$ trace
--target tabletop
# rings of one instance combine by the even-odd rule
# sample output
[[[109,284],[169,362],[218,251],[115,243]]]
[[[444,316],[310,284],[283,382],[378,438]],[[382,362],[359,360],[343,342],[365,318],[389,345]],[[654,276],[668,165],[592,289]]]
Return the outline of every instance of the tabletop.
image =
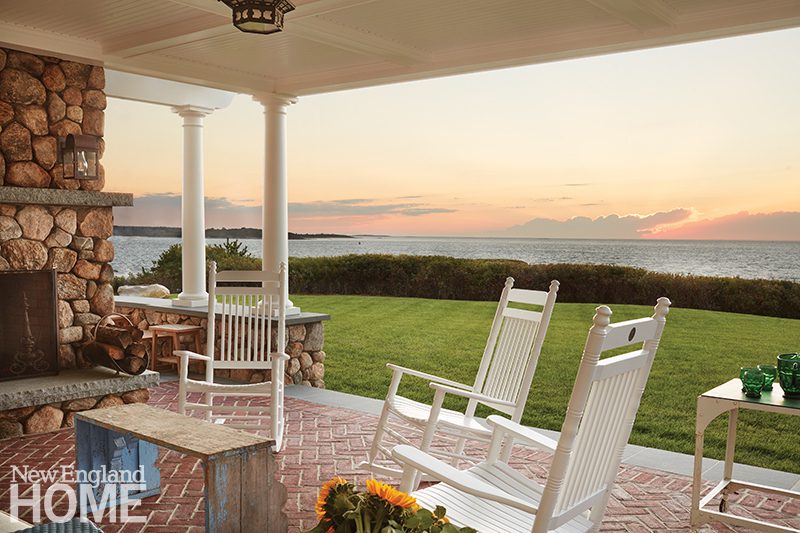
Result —
[[[742,389],[741,379],[735,378],[702,394],[701,397],[734,401],[745,403],[794,409],[800,410],[800,398],[785,398],[783,395],[783,390],[778,382],[773,383],[773,391],[763,391],[760,398],[751,398],[746,396]]]

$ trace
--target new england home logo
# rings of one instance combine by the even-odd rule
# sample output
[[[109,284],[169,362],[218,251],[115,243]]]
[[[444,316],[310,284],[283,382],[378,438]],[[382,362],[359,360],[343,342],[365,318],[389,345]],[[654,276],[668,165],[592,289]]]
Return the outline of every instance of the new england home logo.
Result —
[[[31,517],[25,519],[40,524],[44,518],[51,522],[65,522],[77,517],[99,522],[104,520],[108,523],[145,522],[147,517],[128,514],[141,502],[137,499],[131,499],[131,494],[144,490],[145,486],[143,466],[134,471],[109,469],[104,465],[95,470],[77,470],[71,465],[61,465],[42,470],[25,467],[11,466],[10,481],[10,515],[19,520],[28,508],[32,510]]]

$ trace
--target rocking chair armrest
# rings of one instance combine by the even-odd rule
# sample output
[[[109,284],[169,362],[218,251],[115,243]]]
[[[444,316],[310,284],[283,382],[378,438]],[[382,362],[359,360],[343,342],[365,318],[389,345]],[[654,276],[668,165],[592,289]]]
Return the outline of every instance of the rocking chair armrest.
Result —
[[[515,438],[522,440],[539,448],[549,451],[555,452],[558,442],[538,432],[498,415],[490,415],[486,420],[494,429],[493,441],[497,436],[499,432],[501,435],[510,434]]]
[[[501,400],[482,394],[474,392],[470,390],[464,390],[437,383],[430,383],[429,386],[436,391],[442,391],[447,394],[451,394],[475,400],[485,404],[502,406],[507,407],[514,407],[516,403]]]
[[[460,389],[471,389],[472,387],[464,384],[443,378],[434,375],[404,367],[391,363],[387,363],[386,366],[395,372],[398,372],[423,379],[432,382],[439,383]]]
[[[538,508],[529,501],[523,500],[508,493],[497,487],[492,485],[465,471],[459,470],[412,446],[406,445],[398,445],[393,448],[392,453],[393,458],[404,465],[404,470],[410,467],[420,471],[463,492],[485,499],[501,503],[529,513],[535,513]]]
[[[271,357],[276,358],[283,359],[281,360],[286,361],[290,360],[290,356],[288,354],[281,352],[272,352],[270,355]]]
[[[193,352],[188,350],[175,350],[172,354],[178,357],[187,357],[191,359],[196,359],[206,361],[211,361],[211,357]]]

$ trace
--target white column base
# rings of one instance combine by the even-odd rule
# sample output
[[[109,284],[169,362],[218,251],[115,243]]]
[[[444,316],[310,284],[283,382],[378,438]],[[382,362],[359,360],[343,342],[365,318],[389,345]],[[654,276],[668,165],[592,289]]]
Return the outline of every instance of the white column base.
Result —
[[[294,304],[290,301],[292,300],[287,300],[287,304],[285,312],[286,316],[295,316],[301,314],[301,309],[298,307],[294,306]]]
[[[172,306],[196,308],[197,307],[203,307],[208,305],[208,294],[203,295],[201,294],[188,295],[181,293],[176,299],[172,300]]]

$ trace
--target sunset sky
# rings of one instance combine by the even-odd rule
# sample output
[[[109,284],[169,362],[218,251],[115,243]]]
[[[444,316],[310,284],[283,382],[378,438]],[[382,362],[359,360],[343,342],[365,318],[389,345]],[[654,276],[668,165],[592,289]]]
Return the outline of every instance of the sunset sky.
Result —
[[[800,28],[750,36],[305,97],[288,109],[290,231],[361,234],[608,238],[702,238],[800,240]],[[180,225],[181,154],[181,120],[166,107],[111,99],[106,113],[106,190],[134,192],[137,207],[114,210],[117,225]],[[229,108],[215,112],[205,121],[207,227],[260,227],[263,174],[263,116],[261,106],[242,94]]]

